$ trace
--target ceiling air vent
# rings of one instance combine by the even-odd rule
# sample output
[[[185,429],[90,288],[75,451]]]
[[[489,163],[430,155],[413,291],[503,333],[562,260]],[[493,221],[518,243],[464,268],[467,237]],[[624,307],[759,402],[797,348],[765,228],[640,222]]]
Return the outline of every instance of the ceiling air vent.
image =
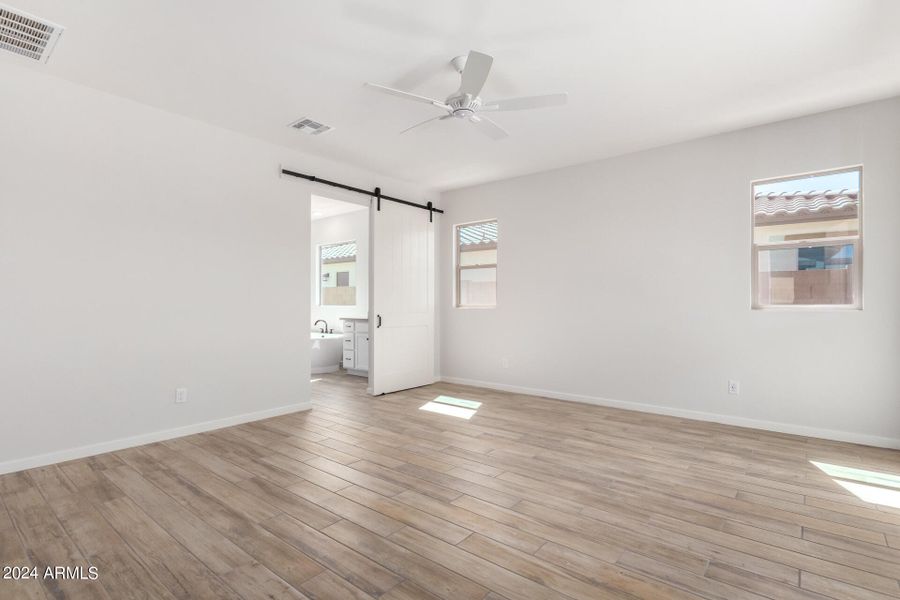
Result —
[[[58,25],[40,19],[4,5],[0,4],[0,49],[44,63],[46,62],[64,28]]]
[[[290,124],[290,127],[298,130],[309,135],[319,135],[327,132],[333,129],[333,128],[308,118],[302,118]]]

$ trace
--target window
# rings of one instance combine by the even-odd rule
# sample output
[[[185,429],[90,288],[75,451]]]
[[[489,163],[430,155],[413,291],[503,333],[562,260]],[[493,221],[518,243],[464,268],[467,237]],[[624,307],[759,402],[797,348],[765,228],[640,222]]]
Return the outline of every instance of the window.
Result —
[[[799,176],[754,182],[752,193],[753,219],[753,308],[788,306],[823,306],[861,308],[861,264],[862,244],[861,231],[862,167],[855,167]]]
[[[341,243],[320,246],[319,255],[320,289],[320,305],[340,305],[349,306],[356,305],[356,269],[357,247],[355,240]]]
[[[498,232],[498,222],[494,220],[459,225],[455,227],[456,269],[456,307],[496,307]]]

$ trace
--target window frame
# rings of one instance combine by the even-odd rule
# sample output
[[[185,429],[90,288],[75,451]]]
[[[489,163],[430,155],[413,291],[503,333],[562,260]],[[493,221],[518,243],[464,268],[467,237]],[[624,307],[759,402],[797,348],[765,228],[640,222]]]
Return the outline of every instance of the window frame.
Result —
[[[863,288],[864,188],[864,169],[862,163],[845,166],[818,170],[770,178],[757,179],[750,182],[750,247],[751,277],[751,310],[758,311],[863,311]],[[757,243],[755,239],[755,197],[754,190],[757,185],[774,183],[796,179],[842,173],[858,171],[859,177],[857,216],[857,235],[826,238],[813,238],[780,242]],[[854,301],[849,304],[760,304],[759,299],[759,263],[758,256],[761,251],[795,248],[805,248],[852,244],[854,248],[854,271],[852,296]]]
[[[323,265],[322,252],[324,248],[358,242],[354,239],[344,241],[331,243],[324,243],[318,244],[317,255],[317,264],[316,268],[317,276],[317,305],[325,307],[354,307],[359,306],[359,299],[357,294],[354,304],[350,305],[336,304],[332,304],[328,305],[324,304],[324,297],[322,281],[323,269]],[[357,245],[357,253],[355,256],[358,260],[359,252]]]
[[[499,259],[500,253],[499,244],[500,230],[498,218],[489,218],[455,224],[453,228],[452,243],[453,243],[454,277],[453,308],[466,310],[473,309],[477,310],[490,309],[495,309],[499,304]],[[497,257],[494,263],[488,263],[476,265],[460,265],[459,229],[463,227],[491,222],[497,223],[497,247],[496,251]],[[468,269],[489,268],[494,267],[495,273],[495,301],[493,305],[462,305],[460,296],[461,292],[461,276],[462,270]]]

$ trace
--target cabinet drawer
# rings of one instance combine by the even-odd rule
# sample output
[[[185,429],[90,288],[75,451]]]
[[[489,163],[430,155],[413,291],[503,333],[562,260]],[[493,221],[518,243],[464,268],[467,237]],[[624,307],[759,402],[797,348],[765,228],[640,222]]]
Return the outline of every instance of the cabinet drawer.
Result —
[[[346,333],[353,333],[355,330],[355,323],[354,321],[344,320],[343,323],[343,331]]]
[[[343,340],[343,349],[346,350],[350,350],[350,351],[354,350],[354,334],[350,333],[345,333]]]
[[[343,367],[351,369],[355,368],[355,359],[354,352],[352,351],[345,350],[343,354]]]

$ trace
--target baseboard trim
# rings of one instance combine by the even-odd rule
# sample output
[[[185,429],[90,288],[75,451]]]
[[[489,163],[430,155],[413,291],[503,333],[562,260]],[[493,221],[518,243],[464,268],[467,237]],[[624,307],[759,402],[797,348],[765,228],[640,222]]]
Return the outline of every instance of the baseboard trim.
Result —
[[[320,374],[333,373],[339,371],[339,365],[330,365],[332,366],[318,367],[311,367],[310,374]]]
[[[0,475],[77,459],[199,433],[287,414],[312,409],[311,401],[232,416],[154,432],[47,453],[13,460],[0,463]]]
[[[872,435],[854,432],[828,429],[705,412],[651,404],[617,400],[578,394],[455,377],[443,376],[441,381],[453,384],[466,385],[496,390],[561,400],[690,419],[816,438],[893,449],[900,449],[900,439]]]

